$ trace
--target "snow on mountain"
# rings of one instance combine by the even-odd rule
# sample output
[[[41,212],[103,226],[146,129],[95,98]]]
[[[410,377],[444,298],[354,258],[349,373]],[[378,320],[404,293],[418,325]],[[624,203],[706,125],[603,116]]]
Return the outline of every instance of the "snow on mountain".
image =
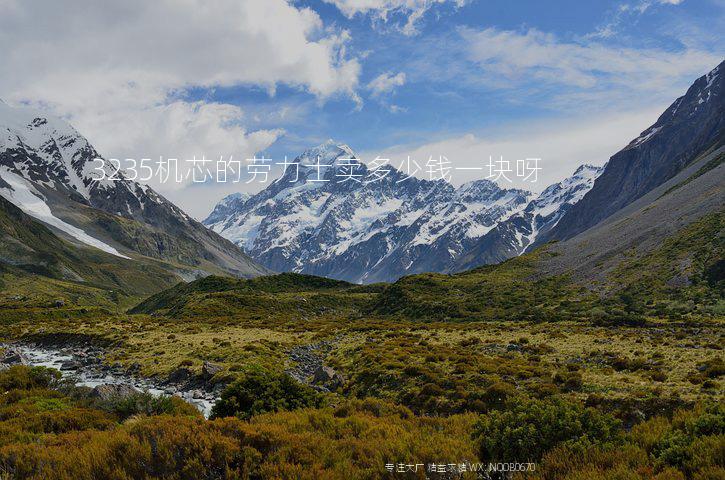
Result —
[[[549,230],[555,226],[570,206],[578,202],[592,187],[596,178],[600,175],[604,168],[585,164],[579,167],[572,176],[558,183],[551,185],[529,204],[521,215],[530,219],[531,231],[527,237],[521,239],[522,254],[534,242],[539,233]]]
[[[523,190],[501,188],[489,180],[473,181],[456,188],[444,181],[427,181],[405,175],[391,166],[384,178],[365,185],[365,178],[378,178],[373,167],[359,163],[354,169],[356,181],[348,179],[349,170],[325,169],[319,177],[315,164],[343,164],[356,157],[348,146],[329,141],[304,153],[295,160],[301,166],[296,169],[288,168],[284,175],[254,196],[229,196],[222,200],[203,223],[240,246],[263,265],[278,271],[296,271],[364,283],[394,280],[405,274],[455,269],[457,262],[478,246],[482,239],[497,235],[500,225],[507,225],[507,258],[522,253],[534,240],[537,234],[554,226],[568,206],[578,201],[588,190],[601,169],[585,165],[579,168],[572,177],[549,187],[537,197]]]
[[[725,65],[724,61],[708,73],[699,78],[658,117],[657,121],[621,150],[613,155],[591,191],[566,214],[549,233],[538,236],[537,244],[555,240],[567,240],[589,229],[673,177],[689,165],[696,157],[709,149],[716,148],[722,144],[722,127],[725,123],[725,83],[722,73]]]
[[[10,106],[0,100],[0,193],[25,212],[75,239],[119,256],[115,243],[146,256],[167,260],[193,267],[196,272],[201,266],[242,276],[252,276],[267,272],[264,268],[255,264],[237,247],[204,227],[149,187],[126,178],[117,165],[102,157],[86,139],[65,121],[31,108]]]
[[[251,198],[251,194],[240,192],[233,193],[225,197],[215,206],[213,210],[207,218],[210,223],[215,223],[227,217],[240,209],[245,202]]]
[[[69,224],[54,216],[41,194],[34,189],[25,179],[8,170],[7,167],[0,167],[0,177],[5,183],[5,187],[0,186],[0,195],[31,216],[66,233],[83,243],[127,260],[131,258],[121,254],[113,247],[89,235],[82,230]]]
[[[289,167],[283,176],[254,196],[228,196],[219,203],[203,224],[244,248],[253,258],[273,270],[302,272],[364,283],[393,280],[410,273],[447,270],[499,225],[513,218],[527,222],[518,234],[520,238],[516,254],[521,253],[534,239],[538,231],[549,228],[559,220],[561,207],[578,201],[591,186],[598,168],[582,166],[571,178],[550,187],[537,197],[526,191],[501,188],[489,180],[473,181],[456,188],[444,181],[429,181],[407,176],[389,165],[385,177],[373,167],[359,162],[353,167],[340,167],[356,157],[348,146],[329,141],[303,153],[294,161],[301,165],[297,168]],[[316,169],[316,163],[323,165],[337,164],[338,168]],[[371,177],[377,181],[365,184]],[[352,170],[356,179],[349,178]]]
[[[554,228],[567,211],[584,197],[604,168],[587,165],[581,165],[572,176],[548,187],[529,202],[525,208],[502,221],[478,240],[476,244],[452,263],[445,271],[450,272],[460,271],[486,264],[497,263],[525,252],[534,244],[538,237]]]
[[[134,182],[108,180],[114,175],[123,177],[112,164],[102,158],[88,142],[85,138],[66,122],[30,108],[13,108],[2,102],[0,106],[0,163],[10,170],[31,181],[52,189],[62,191],[84,203],[92,204],[100,198],[110,196],[110,191],[122,189],[139,204],[142,193],[139,185]],[[128,203],[122,210],[127,212],[133,208]]]

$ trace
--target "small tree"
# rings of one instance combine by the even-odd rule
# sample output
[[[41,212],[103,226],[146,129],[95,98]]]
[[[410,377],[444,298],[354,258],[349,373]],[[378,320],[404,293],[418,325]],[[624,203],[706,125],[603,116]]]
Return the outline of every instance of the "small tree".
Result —
[[[212,418],[235,416],[243,419],[247,419],[254,415],[263,413],[317,406],[321,403],[321,396],[312,388],[298,382],[287,375],[262,372],[255,372],[247,375],[228,386],[212,409]]]
[[[620,433],[620,423],[612,417],[601,413],[591,408],[585,408],[580,405],[557,400],[553,401],[528,400],[512,402],[508,409],[493,411],[481,417],[475,426],[474,437],[478,445],[480,458],[482,462],[510,462],[539,461],[545,453],[556,446],[564,444],[570,446],[585,445],[591,442],[603,443],[616,440]]]

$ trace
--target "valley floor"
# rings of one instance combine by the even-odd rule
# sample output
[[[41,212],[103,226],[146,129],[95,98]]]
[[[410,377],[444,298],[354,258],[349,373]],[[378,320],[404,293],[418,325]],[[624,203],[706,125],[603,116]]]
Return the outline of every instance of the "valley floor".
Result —
[[[161,382],[184,372],[213,390],[260,371],[271,379],[285,372],[315,386],[316,401],[299,405],[288,413],[282,403],[249,415],[205,421],[189,409],[138,402],[132,407],[96,403],[63,382],[38,379],[18,366],[0,373],[3,396],[0,407],[0,470],[6,478],[420,478],[483,478],[469,471],[430,472],[430,464],[468,464],[500,462],[535,463],[537,471],[516,473],[524,478],[722,478],[723,470],[723,320],[711,317],[672,320],[648,318],[644,326],[602,325],[573,321],[535,323],[509,321],[425,323],[324,313],[292,319],[271,314],[258,318],[175,318],[147,315],[115,315],[69,309],[40,322],[43,313],[28,311],[24,321],[16,312],[3,323],[3,341],[98,349],[103,363]],[[539,415],[568,431],[563,439],[536,422]],[[402,463],[427,471],[400,473],[388,469]],[[329,377],[314,382],[312,377],[323,365],[334,370]],[[531,442],[536,447],[516,450],[516,442]],[[111,446],[127,451],[123,456],[112,453]],[[691,430],[704,423],[703,431]],[[109,458],[98,465],[96,458]]]

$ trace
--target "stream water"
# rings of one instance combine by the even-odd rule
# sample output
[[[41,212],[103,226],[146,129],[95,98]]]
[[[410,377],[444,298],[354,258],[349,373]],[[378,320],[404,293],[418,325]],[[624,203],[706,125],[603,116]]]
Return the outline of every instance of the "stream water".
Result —
[[[141,391],[146,391],[156,396],[172,394],[180,397],[200,410],[207,419],[216,400],[211,394],[197,389],[189,390],[181,390],[171,393],[163,386],[143,377],[137,377],[111,370],[111,371],[93,366],[69,366],[78,362],[78,358],[65,349],[31,345],[14,345],[11,347],[21,352],[30,366],[41,366],[60,370],[63,376],[72,378],[76,385],[92,388],[104,384],[125,385],[133,387]]]

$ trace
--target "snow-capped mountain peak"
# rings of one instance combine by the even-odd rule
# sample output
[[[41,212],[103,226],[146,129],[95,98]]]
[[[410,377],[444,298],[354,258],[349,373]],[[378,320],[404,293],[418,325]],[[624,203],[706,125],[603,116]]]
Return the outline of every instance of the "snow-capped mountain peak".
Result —
[[[78,241],[121,257],[116,245],[138,253],[187,265],[214,265],[228,272],[243,275],[256,274],[266,271],[252,262],[240,249],[209,231],[151,188],[126,178],[116,165],[103,158],[86,139],[66,121],[31,108],[10,106],[2,101],[0,105],[0,195],[27,213],[74,241]]]
[[[500,224],[534,209],[532,201],[538,199],[541,212],[528,214],[532,219],[544,213],[543,209],[563,205],[588,184],[596,167],[583,166],[570,179],[549,188],[548,197],[536,196],[524,190],[502,188],[492,181],[482,179],[469,182],[457,188],[446,182],[409,178],[390,165],[388,175],[373,183],[361,182],[372,170],[362,162],[354,166],[358,179],[341,181],[338,170],[329,167],[317,179],[318,169],[309,167],[317,164],[332,165],[344,159],[356,159],[355,154],[347,145],[330,140],[305,151],[291,163],[299,163],[299,170],[289,167],[282,176],[252,197],[226,196],[203,223],[242,247],[253,257],[271,269],[316,274],[358,282],[389,281],[409,273],[445,270]],[[530,231],[525,234],[531,238],[523,243],[534,241]]]
[[[602,172],[604,168],[585,164],[581,166],[569,177],[548,187],[538,195],[532,197],[525,208],[500,221],[496,226],[478,239],[476,244],[454,261],[446,270],[450,272],[468,269],[484,264],[497,263],[525,252],[533,246],[539,237],[552,229],[572,206],[581,200],[592,187],[596,179]]]
[[[123,196],[133,197],[133,201],[119,208],[118,214],[125,215],[143,206],[140,196],[144,194],[137,183],[125,180],[122,173],[117,171],[117,167],[101,157],[85,138],[64,120],[27,107],[12,107],[4,103],[0,107],[0,164],[26,178],[47,188],[63,192],[85,203],[92,205],[112,195],[112,191],[123,190]],[[158,201],[158,196],[152,196],[153,201]],[[118,181],[110,180],[119,177]]]

